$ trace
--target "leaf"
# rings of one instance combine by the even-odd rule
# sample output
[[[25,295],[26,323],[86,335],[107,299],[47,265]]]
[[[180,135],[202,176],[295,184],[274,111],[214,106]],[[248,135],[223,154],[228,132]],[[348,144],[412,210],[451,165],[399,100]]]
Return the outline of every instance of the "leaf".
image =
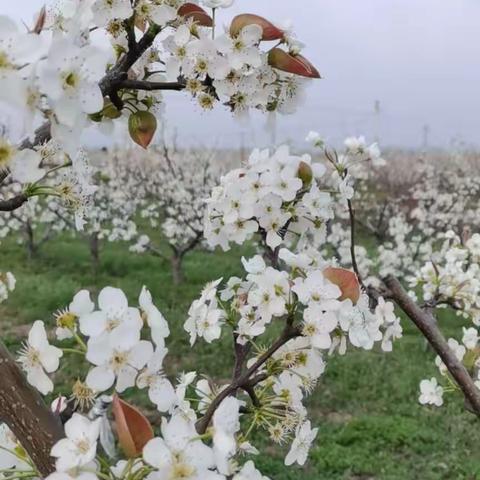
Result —
[[[300,55],[293,55],[277,47],[270,50],[268,57],[268,62],[271,67],[287,72],[310,78],[321,78],[319,73],[315,67],[304,57]]]
[[[360,296],[360,286],[356,274],[352,271],[347,269],[334,267],[327,267],[323,272],[324,277],[326,278],[331,282],[339,287],[342,293],[340,300],[350,299],[355,305],[358,301]]]
[[[207,13],[207,12],[198,5],[191,3],[184,3],[178,10],[178,14],[186,18],[192,18],[198,25],[208,27],[213,27],[213,20]]]
[[[144,446],[155,436],[151,425],[147,418],[136,408],[126,402],[115,395],[112,404],[113,413],[116,424],[116,429],[120,446],[124,453],[129,458],[134,458],[141,454]]]
[[[138,111],[131,114],[128,121],[129,134],[134,142],[146,149],[151,142],[157,127],[157,121],[155,116],[151,112],[145,111]]]
[[[241,14],[234,17],[230,26],[230,35],[233,37],[237,36],[242,29],[246,26],[254,24],[260,26],[263,32],[262,39],[266,41],[283,39],[284,35],[284,32],[266,19],[260,16],[253,14]]]

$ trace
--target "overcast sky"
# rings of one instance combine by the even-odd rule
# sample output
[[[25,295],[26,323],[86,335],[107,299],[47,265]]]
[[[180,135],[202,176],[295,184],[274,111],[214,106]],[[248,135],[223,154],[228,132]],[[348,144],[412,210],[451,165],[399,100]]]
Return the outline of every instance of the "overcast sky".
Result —
[[[294,140],[301,141],[309,129],[317,130],[334,144],[348,134],[364,134],[371,138],[378,136],[384,145],[415,147],[421,146],[428,125],[428,145],[447,147],[454,138],[480,147],[479,117],[480,112],[480,0],[236,0],[234,7],[225,11],[229,17],[241,12],[256,13],[278,22],[292,20],[299,38],[308,46],[303,52],[317,67],[324,79],[310,83],[306,103],[295,115],[277,117],[277,141]],[[170,97],[166,117],[170,128],[177,127],[179,141],[236,147],[243,141],[247,145],[268,144],[270,139],[261,116],[255,114],[248,124],[241,124],[220,108],[206,114],[193,107],[186,94],[176,93]],[[29,21],[34,13],[45,0],[0,0],[0,12]],[[379,112],[375,113],[375,101],[379,101]]]

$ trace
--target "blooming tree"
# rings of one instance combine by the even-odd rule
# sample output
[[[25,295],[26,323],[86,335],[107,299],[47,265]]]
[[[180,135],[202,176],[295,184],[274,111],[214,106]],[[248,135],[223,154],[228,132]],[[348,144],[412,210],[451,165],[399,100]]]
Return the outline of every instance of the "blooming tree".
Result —
[[[137,158],[135,162],[128,161],[124,164],[128,172],[128,183],[137,204],[137,217],[136,230],[138,234],[130,248],[134,253],[148,253],[166,260],[171,264],[173,282],[177,284],[184,280],[183,261],[186,255],[194,249],[205,244],[203,240],[203,226],[206,209],[206,199],[225,166],[215,159],[213,152],[192,150],[181,152],[164,144],[162,149],[151,149],[151,154],[142,158]],[[161,245],[161,240],[166,240],[171,254],[165,253]],[[134,155],[131,151],[128,156]],[[161,236],[157,235],[160,229]]]
[[[225,174],[209,196],[203,234],[208,245],[228,249],[232,242],[241,244],[255,237],[260,253],[243,261],[243,276],[210,281],[189,308],[184,326],[192,347],[199,341],[212,343],[227,335],[233,339],[234,361],[231,380],[219,383],[196,372],[165,374],[169,326],[145,286],[134,305],[120,289],[106,286],[93,302],[87,290],[78,291],[68,306],[56,313],[55,343],[49,339],[43,320],[35,321],[15,361],[0,342],[0,418],[1,474],[11,479],[50,476],[51,480],[88,479],[224,479],[263,478],[251,459],[246,461],[240,455],[257,453],[252,434],[260,430],[274,443],[289,442],[285,465],[304,464],[318,432],[309,419],[304,402],[326,368],[328,355],[342,355],[355,348],[370,350],[377,344],[386,352],[403,332],[389,297],[393,299],[419,327],[439,355],[440,371],[448,370],[475,413],[480,414],[480,392],[461,361],[477,342],[473,331],[464,332],[463,345],[444,339],[428,313],[413,301],[395,278],[389,276],[377,290],[365,286],[356,257],[354,193],[356,164],[382,162],[377,145],[367,146],[363,138],[350,138],[344,155],[327,148],[323,163],[292,154],[287,147],[253,152],[246,164]],[[15,182],[21,186],[17,193],[2,192],[0,211],[14,212],[35,197],[52,197],[74,212],[76,227],[82,229],[92,209],[92,195],[98,190],[81,135],[89,128],[127,128],[133,141],[145,148],[152,142],[162,104],[161,90],[186,90],[201,108],[210,109],[221,103],[238,116],[252,108],[267,112],[292,112],[307,78],[320,77],[314,66],[300,54],[302,46],[292,34],[251,13],[234,17],[226,33],[218,34],[215,23],[217,9],[231,6],[232,0],[204,0],[212,15],[198,4],[176,0],[70,0],[53,9],[40,11],[31,30],[23,31],[10,18],[0,16],[0,100],[16,113],[24,139],[3,136],[0,140],[0,184]],[[462,274],[469,282],[477,267],[469,268],[478,239],[473,237],[466,253],[450,255],[455,260],[431,282],[428,267],[422,280],[425,296],[461,309],[472,316],[476,306],[467,296],[476,290],[475,281],[463,292]],[[333,256],[318,251],[334,219],[337,202],[349,213],[351,270],[339,267]],[[58,396],[48,410],[41,397],[56,393],[54,375],[70,355],[75,357],[75,380],[69,384],[69,397]],[[139,409],[122,398],[129,389],[144,390],[161,418],[161,430],[156,432]],[[422,384],[421,402],[439,404],[440,387],[432,380]],[[2,301],[16,285],[11,272],[0,275]],[[319,135],[308,135],[323,150]],[[435,290],[442,282],[441,274],[445,274],[446,288]],[[110,49],[99,46],[106,36]],[[108,415],[111,410],[115,424],[114,432]]]

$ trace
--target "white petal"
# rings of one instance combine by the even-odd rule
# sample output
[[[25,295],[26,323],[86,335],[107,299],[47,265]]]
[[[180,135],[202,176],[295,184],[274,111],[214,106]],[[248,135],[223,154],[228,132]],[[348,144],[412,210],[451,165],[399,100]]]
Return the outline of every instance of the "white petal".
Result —
[[[95,391],[102,392],[110,388],[113,384],[115,380],[115,376],[113,371],[104,366],[98,366],[100,367],[95,367],[89,371],[86,380],[86,384]]]

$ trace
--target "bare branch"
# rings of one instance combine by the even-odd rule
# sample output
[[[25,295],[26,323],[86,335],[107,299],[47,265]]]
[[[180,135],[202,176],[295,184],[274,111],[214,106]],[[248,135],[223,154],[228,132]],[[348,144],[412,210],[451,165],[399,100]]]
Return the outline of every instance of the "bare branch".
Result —
[[[356,259],[355,248],[355,214],[352,202],[349,198],[347,201],[349,214],[350,226],[350,249],[352,265],[353,269],[362,288],[365,289],[365,286],[363,282],[361,277]]]
[[[118,88],[121,89],[148,90],[146,91],[159,90],[168,90],[179,91],[185,89],[185,84],[180,82],[152,82],[144,80],[131,80],[127,79],[122,81],[118,83]]]
[[[287,323],[285,328],[277,340],[271,345],[269,349],[260,356],[253,365],[237,378],[233,380],[231,384],[217,395],[210,404],[204,416],[199,419],[196,424],[196,429],[199,434],[204,434],[216,410],[224,399],[233,394],[239,389],[246,389],[251,388],[250,377],[257,372],[274,353],[290,340],[300,335],[300,330]]]
[[[468,404],[468,409],[480,417],[480,391],[475,385],[473,380],[464,366],[457,358],[445,339],[438,327],[435,319],[431,313],[423,311],[409,296],[397,279],[392,276],[388,276],[384,281],[390,292],[390,296],[404,312],[415,324],[425,337],[429,343],[442,360],[450,373],[462,391]]]
[[[28,201],[28,196],[23,193],[16,195],[16,196],[6,200],[0,200],[0,211],[13,211],[17,209],[23,205],[24,203]]]

